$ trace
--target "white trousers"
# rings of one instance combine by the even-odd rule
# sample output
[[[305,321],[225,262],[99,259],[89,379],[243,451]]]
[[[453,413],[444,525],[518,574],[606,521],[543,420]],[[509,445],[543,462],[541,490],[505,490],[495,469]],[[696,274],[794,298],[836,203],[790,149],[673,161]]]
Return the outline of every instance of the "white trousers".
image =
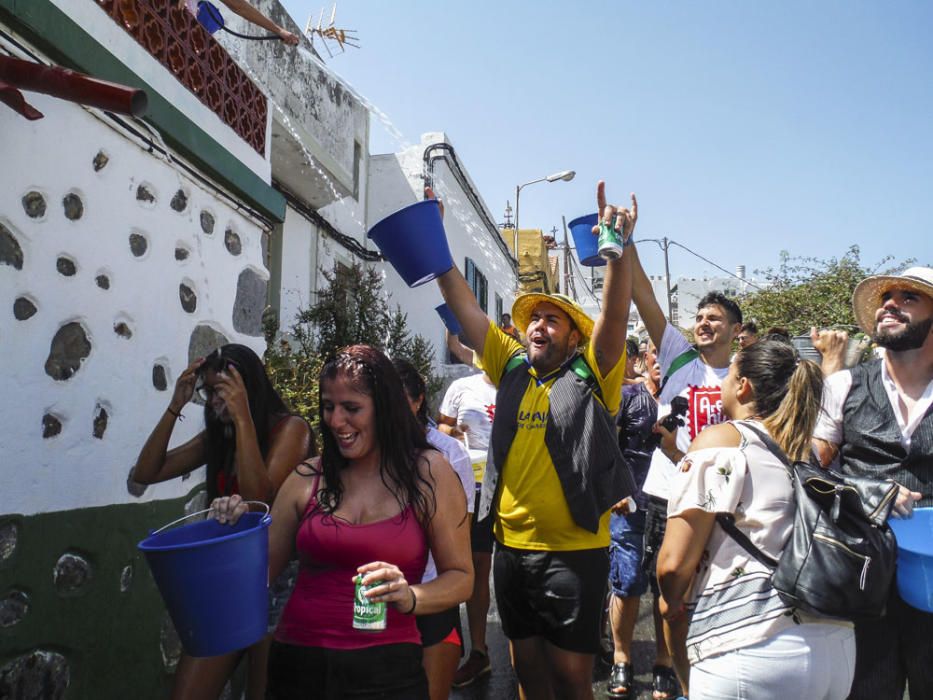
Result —
[[[751,646],[707,658],[691,667],[689,682],[690,700],[843,700],[849,693],[855,666],[855,639],[852,627],[821,623],[805,623],[786,630],[769,639]]]

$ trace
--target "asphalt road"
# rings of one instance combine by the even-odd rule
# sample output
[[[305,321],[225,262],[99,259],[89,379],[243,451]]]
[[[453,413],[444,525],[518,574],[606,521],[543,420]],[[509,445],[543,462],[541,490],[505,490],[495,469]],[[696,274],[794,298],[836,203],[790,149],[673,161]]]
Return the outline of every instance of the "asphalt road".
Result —
[[[518,698],[516,677],[510,665],[507,641],[502,632],[493,594],[487,625],[487,642],[491,660],[492,672],[466,688],[453,690],[449,697],[454,700],[510,700]],[[636,693],[631,696],[637,700],[651,700],[651,669],[654,658],[654,633],[649,604],[650,594],[643,599],[635,632],[632,653],[636,675]],[[594,695],[597,699],[606,698],[606,682],[609,676],[611,657],[604,661],[598,658],[594,671],[593,686]],[[469,653],[469,634],[465,606],[461,606],[461,618],[467,645],[465,656]]]

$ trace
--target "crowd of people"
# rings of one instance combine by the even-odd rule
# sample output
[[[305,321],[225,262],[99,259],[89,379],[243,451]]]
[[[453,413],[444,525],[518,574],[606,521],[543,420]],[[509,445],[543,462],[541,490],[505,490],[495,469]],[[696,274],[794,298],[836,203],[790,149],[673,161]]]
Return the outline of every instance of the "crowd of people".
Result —
[[[599,226],[613,230],[623,242],[621,255],[607,262],[600,315],[592,320],[574,300],[560,294],[523,293],[497,323],[489,319],[456,266],[437,278],[438,287],[463,332],[447,339],[450,354],[479,371],[450,385],[435,416],[428,415],[425,380],[410,363],[361,344],[345,348],[325,362],[319,378],[320,455],[310,425],[288,411],[252,350],[232,344],[193,364],[179,377],[171,401],[140,453],[133,478],[145,484],[175,478],[206,464],[212,517],[231,524],[246,511],[246,499],[271,504],[269,579],[293,588],[284,606],[271,605],[270,635],[248,650],[206,660],[184,657],[177,668],[173,698],[216,698],[242,656],[249,656],[249,698],[447,698],[451,688],[470,685],[491,671],[486,636],[490,578],[522,698],[533,699],[593,698],[592,673],[608,616],[614,652],[606,696],[636,697],[632,644],[640,600],[650,590],[654,625],[653,698],[876,698],[933,697],[933,614],[908,607],[892,584],[884,616],[855,621],[799,611],[771,586],[770,572],[719,524],[724,515],[763,552],[777,559],[793,534],[795,505],[791,479],[778,453],[848,473],[897,482],[891,517],[910,517],[914,506],[933,506],[933,269],[919,267],[862,281],[853,299],[856,321],[879,349],[872,360],[844,369],[845,333],[813,330],[811,338],[822,365],[801,359],[785,330],[760,331],[733,300],[715,291],[699,301],[690,342],[663,316],[632,239],[639,212],[634,194],[629,207],[610,205],[602,181],[597,188]],[[351,625],[357,576],[370,602],[387,604],[386,629],[374,634]],[[168,450],[172,428],[195,395],[203,400],[206,429],[185,444]],[[627,337],[629,308],[633,302],[645,327],[643,341]],[[459,604],[465,603],[470,645],[460,626]]]

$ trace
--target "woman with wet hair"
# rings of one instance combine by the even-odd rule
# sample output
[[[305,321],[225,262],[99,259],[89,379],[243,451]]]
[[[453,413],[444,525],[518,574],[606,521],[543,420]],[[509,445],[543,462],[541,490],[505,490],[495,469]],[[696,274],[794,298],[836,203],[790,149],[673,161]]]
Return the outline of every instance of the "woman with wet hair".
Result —
[[[205,465],[208,498],[239,493],[245,500],[257,500],[271,504],[288,474],[301,462],[316,453],[313,432],[306,421],[290,412],[272,384],[258,355],[247,346],[228,344],[191,363],[178,378],[169,404],[141,450],[133,471],[133,479],[138,483],[153,484],[185,475]],[[173,700],[217,698],[242,656],[242,651],[216,657],[196,658],[183,655],[177,667],[172,696]],[[196,393],[204,404],[205,429],[180,446],[168,449],[174,426],[183,416],[182,411]],[[248,700],[257,700],[264,696],[265,669],[270,640],[263,640],[249,649],[250,666]],[[280,611],[272,602],[272,623]],[[272,589],[280,588],[284,583],[276,580]]]
[[[411,410],[399,375],[388,358],[373,347],[355,344],[340,351],[321,368],[319,387],[323,450],[320,458],[306,462],[287,478],[274,505],[270,530],[270,576],[276,576],[296,548],[302,563],[296,585],[278,626],[270,656],[268,699],[353,697],[428,700],[428,688],[422,664],[421,639],[414,616],[443,612],[465,600],[471,591],[473,574],[469,546],[469,523],[463,489],[448,461],[427,442],[425,430]],[[370,632],[353,626],[356,577],[369,589],[362,593],[371,603],[386,603],[386,629]],[[213,516],[222,522],[234,522],[246,509],[238,496],[217,499],[212,505]],[[433,553],[438,577],[421,584],[429,550]]]
[[[677,467],[669,498],[667,528],[656,567],[662,595],[661,612],[669,621],[688,615],[687,651],[690,658],[689,695],[692,700],[732,698],[763,700],[792,697],[816,700],[841,700],[848,695],[854,672],[855,646],[852,623],[805,613],[788,605],[770,584],[771,571],[752,556],[716,522],[718,513],[732,516],[735,526],[768,556],[777,559],[792,534],[795,509],[794,489],[785,464],[772,450],[775,443],[790,460],[807,459],[821,403],[823,376],[817,364],[799,358],[791,344],[766,338],[739,351],[722,385],[723,412],[731,421],[703,429]]]

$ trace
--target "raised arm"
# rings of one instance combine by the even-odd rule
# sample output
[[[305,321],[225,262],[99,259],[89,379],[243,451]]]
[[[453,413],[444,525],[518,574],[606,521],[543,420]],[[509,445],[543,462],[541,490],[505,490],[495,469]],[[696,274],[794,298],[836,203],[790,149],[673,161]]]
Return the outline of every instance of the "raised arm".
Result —
[[[299,37],[291,32],[278,25],[258,10],[245,0],[221,0],[225,5],[235,13],[248,21],[273,33],[279,36],[285,44],[296,45],[299,43]]]
[[[667,321],[663,311],[657,301],[651,283],[642,266],[637,251],[637,247],[633,245],[629,251],[632,258],[632,294],[635,305],[650,337],[655,346],[660,349],[663,336]]]
[[[454,315],[461,326],[468,345],[482,357],[486,334],[489,328],[490,320],[482,309],[473,293],[459,269],[455,265],[449,271],[437,278],[440,290],[448,307]],[[425,187],[425,196],[430,199],[436,198],[431,188]],[[439,201],[442,217],[444,212],[443,204]]]
[[[632,247],[628,245],[621,258],[608,261],[603,290],[602,310],[595,323],[592,340],[600,373],[605,376],[616,366],[624,351],[629,313],[632,297]],[[638,215],[637,200],[633,192],[631,210],[606,204],[604,181],[599,181],[597,188],[598,209],[604,223],[614,227],[627,244],[634,230]]]

